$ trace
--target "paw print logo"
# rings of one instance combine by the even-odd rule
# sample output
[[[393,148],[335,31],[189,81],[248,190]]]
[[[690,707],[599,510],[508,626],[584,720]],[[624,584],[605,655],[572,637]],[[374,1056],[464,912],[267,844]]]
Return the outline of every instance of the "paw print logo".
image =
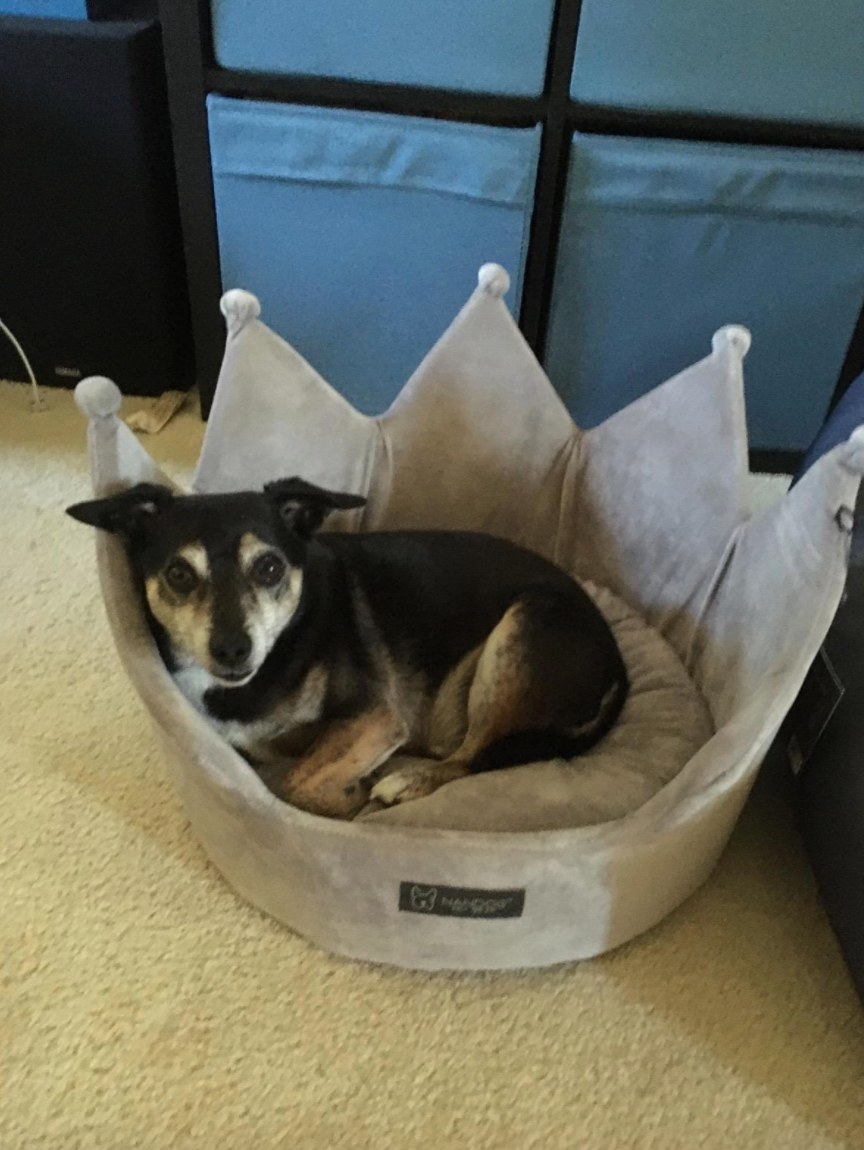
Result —
[[[432,911],[434,908],[438,892],[435,887],[425,888],[415,885],[411,889],[410,896],[412,909],[419,911]]]

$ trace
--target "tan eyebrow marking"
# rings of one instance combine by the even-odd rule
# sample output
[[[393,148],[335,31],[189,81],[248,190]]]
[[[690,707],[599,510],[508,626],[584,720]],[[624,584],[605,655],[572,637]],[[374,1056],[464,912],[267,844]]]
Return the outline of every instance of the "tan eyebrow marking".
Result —
[[[274,549],[251,532],[246,532],[240,539],[238,550],[238,557],[241,568],[245,571],[249,570],[256,558],[262,554],[270,552]]]
[[[206,550],[202,544],[192,543],[186,545],[177,552],[177,557],[187,561],[201,580],[207,579],[209,575],[209,562]]]

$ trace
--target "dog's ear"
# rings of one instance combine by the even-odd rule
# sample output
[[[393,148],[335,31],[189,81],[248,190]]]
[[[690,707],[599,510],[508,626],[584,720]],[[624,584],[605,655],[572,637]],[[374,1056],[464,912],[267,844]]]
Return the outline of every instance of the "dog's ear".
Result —
[[[356,509],[365,505],[365,497],[353,494],[328,491],[297,477],[274,481],[264,486],[264,492],[277,507],[280,514],[289,527],[303,538],[308,538],[321,526],[328,515],[335,510]]]
[[[155,515],[176,498],[170,488],[162,485],[142,483],[110,497],[76,504],[65,509],[70,516],[80,522],[111,533],[128,536],[141,524],[145,517]]]

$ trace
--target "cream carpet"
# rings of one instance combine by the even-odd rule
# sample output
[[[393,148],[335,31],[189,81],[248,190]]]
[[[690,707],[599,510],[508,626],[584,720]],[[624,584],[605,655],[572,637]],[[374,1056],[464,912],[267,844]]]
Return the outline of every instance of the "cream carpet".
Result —
[[[165,776],[148,724],[115,659],[99,603],[90,534],[61,514],[65,504],[88,495],[83,424],[66,392],[50,392],[48,413],[29,414],[24,387],[0,385],[0,716],[0,939],[0,1149],[169,1150],[379,1150],[731,1150],[827,1150],[864,1147],[864,1023],[777,786],[761,785],[711,883],[651,934],[598,961],[525,974],[425,975],[351,964],[321,953],[239,901],[204,859]],[[178,479],[187,475],[201,439],[201,423],[190,408],[147,445]]]

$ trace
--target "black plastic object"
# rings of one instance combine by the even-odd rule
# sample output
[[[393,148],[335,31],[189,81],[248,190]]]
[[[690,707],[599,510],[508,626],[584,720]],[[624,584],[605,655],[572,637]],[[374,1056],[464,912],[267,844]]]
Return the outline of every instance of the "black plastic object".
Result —
[[[42,384],[72,386],[85,374],[109,375],[125,393],[147,395],[189,387],[193,381],[190,322],[159,28],[154,22],[104,22],[9,18],[0,21],[0,315],[20,340]],[[22,378],[22,368],[12,350],[0,338],[0,377]]]
[[[864,1001],[864,565],[858,563],[850,570],[846,595],[825,644],[826,653],[845,688],[844,695],[809,759],[805,762],[794,783],[793,792],[797,820],[831,924],[837,936],[859,994]]]
[[[792,791],[797,821],[825,907],[859,994],[864,1001],[864,518],[861,498],[853,527],[850,569],[844,598],[824,644],[824,655],[845,690],[817,742],[803,762],[798,764]],[[826,451],[846,438],[864,419],[864,374],[850,385],[809,451],[797,480]],[[804,701],[803,691],[796,708]]]

